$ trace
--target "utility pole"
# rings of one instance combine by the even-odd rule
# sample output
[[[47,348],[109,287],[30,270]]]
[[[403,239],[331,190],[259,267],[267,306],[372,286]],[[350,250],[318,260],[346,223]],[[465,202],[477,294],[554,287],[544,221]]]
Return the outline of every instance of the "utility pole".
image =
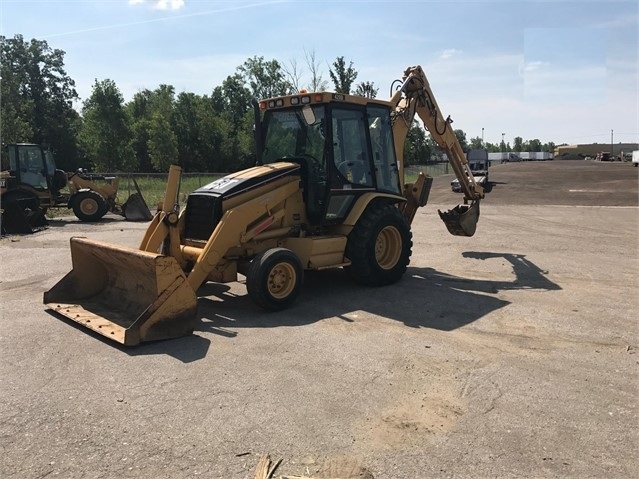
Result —
[[[502,141],[500,146],[502,155],[501,161],[502,163],[506,160],[504,160],[504,156],[503,154],[505,149],[505,145],[504,140],[505,133],[502,132]]]
[[[613,147],[614,142],[613,137],[614,139],[614,131],[615,130],[611,129],[611,152],[610,150],[611,160],[614,155],[614,145]]]

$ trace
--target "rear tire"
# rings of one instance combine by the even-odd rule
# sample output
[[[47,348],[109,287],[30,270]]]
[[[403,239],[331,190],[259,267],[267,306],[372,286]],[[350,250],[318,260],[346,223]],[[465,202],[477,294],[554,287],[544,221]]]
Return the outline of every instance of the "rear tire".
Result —
[[[272,248],[256,256],[252,261],[248,269],[246,284],[249,297],[257,304],[265,310],[274,311],[285,309],[293,303],[301,291],[303,279],[303,267],[298,257],[290,250],[283,248]]]
[[[75,214],[81,221],[90,222],[99,221],[106,213],[108,209],[108,206],[104,198],[98,193],[94,191],[82,191],[75,195],[72,208]]]
[[[381,286],[391,284],[401,279],[407,268],[412,251],[412,234],[408,224],[398,208],[390,204],[376,202],[369,205],[360,218],[349,235],[346,250],[346,255],[351,261],[351,265],[345,268],[348,274],[359,283],[372,286]]]

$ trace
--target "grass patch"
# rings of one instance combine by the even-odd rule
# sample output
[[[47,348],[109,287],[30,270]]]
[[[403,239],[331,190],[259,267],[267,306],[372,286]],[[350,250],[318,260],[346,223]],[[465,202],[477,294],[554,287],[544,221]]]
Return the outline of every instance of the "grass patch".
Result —
[[[135,179],[148,206],[154,212],[158,206],[164,199],[167,182],[167,176],[140,177],[136,177]],[[181,205],[185,204],[189,194],[195,190],[220,178],[222,176],[196,175],[183,175],[180,185],[179,190],[178,200]],[[136,192],[133,181],[127,178],[121,178],[118,197],[121,202],[125,202],[129,195]]]

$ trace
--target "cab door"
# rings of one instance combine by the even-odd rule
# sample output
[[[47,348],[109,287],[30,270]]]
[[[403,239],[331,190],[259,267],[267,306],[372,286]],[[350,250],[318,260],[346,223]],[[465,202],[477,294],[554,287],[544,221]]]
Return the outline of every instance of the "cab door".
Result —
[[[364,105],[348,105],[334,104],[330,111],[330,143],[332,164],[330,170],[330,188],[325,219],[327,223],[338,223],[346,217],[357,197],[366,192],[375,191],[401,195],[401,190],[392,134],[392,126],[389,109],[381,105],[374,104]]]
[[[375,190],[365,106],[336,104],[331,108],[330,121],[330,137],[331,161],[329,179],[330,188],[325,219],[327,223],[337,223],[344,219],[348,213],[356,198],[364,192]]]

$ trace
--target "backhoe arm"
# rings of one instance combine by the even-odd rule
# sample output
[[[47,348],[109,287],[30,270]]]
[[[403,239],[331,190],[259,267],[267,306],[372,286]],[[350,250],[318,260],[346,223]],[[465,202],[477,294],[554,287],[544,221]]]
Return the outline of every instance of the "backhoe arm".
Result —
[[[445,119],[438,105],[425,74],[420,66],[408,67],[404,74],[402,87],[395,93],[391,102],[397,103],[397,113],[401,116],[409,129],[416,113],[434,140],[447,156],[464,193],[466,201],[478,200],[484,197],[483,188],[476,183],[468,165],[465,154],[451,126],[452,121],[449,116]]]
[[[465,154],[451,126],[452,121],[449,116],[445,118],[440,110],[425,74],[419,65],[405,69],[402,85],[393,95],[390,102],[396,105],[394,123],[394,129],[396,148],[400,162],[400,173],[403,173],[403,144],[416,114],[420,117],[433,139],[446,154],[464,193],[464,205],[460,205],[447,212],[438,212],[452,235],[470,236],[474,234],[479,213],[479,200],[484,198],[484,192],[482,187],[476,183],[468,165]]]

